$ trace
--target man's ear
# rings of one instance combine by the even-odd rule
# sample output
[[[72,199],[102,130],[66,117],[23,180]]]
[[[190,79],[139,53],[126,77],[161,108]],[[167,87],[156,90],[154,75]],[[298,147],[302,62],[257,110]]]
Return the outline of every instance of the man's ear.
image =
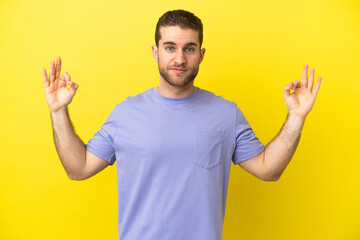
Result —
[[[200,63],[203,61],[205,52],[206,49],[204,48],[203,47],[200,51]]]
[[[158,61],[158,55],[157,57],[158,48],[154,45],[152,45],[152,47],[153,57],[155,61]]]

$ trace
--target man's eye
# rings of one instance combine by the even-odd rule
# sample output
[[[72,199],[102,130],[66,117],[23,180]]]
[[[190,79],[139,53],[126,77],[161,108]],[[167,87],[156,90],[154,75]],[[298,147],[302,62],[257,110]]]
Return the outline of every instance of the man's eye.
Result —
[[[189,52],[193,52],[195,50],[192,48],[187,48],[186,51]]]
[[[172,47],[167,47],[165,48],[169,51],[173,51],[174,48]]]

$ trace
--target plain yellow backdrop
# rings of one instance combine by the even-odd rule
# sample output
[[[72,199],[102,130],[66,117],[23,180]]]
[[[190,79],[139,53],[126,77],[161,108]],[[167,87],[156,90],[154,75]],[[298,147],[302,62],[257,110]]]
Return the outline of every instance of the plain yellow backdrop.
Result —
[[[88,180],[79,182],[68,179],[58,157],[53,143],[50,116],[45,99],[41,68],[49,69],[50,63],[57,55],[62,57],[63,67],[80,86],[69,108],[72,121],[79,136],[86,143],[103,124],[116,103],[158,85],[159,78],[157,63],[152,59],[151,47],[154,43],[154,31],[157,20],[166,10],[187,9],[202,19],[204,26],[204,46],[207,50],[194,84],[238,104],[261,141],[266,144],[277,134],[285,120],[287,111],[283,98],[283,85],[300,78],[304,63],[315,68],[315,77],[322,76],[323,80],[315,105],[306,120],[299,146],[293,158],[278,183],[261,181],[237,166],[232,166],[224,226],[224,240],[335,239],[355,240],[360,238],[359,128],[360,52],[360,2],[356,0],[251,1],[239,0],[209,1],[146,1],[142,0],[126,1],[105,0],[101,1],[1,0],[0,5],[0,78],[1,82],[0,105],[0,146],[0,239],[69,239],[117,239],[117,192],[115,167],[110,167]]]

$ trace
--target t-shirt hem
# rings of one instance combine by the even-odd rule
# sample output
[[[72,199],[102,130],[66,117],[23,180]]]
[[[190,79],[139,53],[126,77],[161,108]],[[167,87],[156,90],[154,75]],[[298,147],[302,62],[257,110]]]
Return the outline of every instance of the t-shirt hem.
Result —
[[[249,155],[245,158],[241,159],[238,159],[235,163],[234,161],[234,165],[238,164],[239,163],[250,159],[259,155],[266,147],[267,146],[263,145],[259,147],[255,153],[254,151],[254,154]]]
[[[93,154],[94,155],[110,163],[110,165],[112,165],[116,162],[114,161],[112,161],[112,157],[110,157],[100,154],[102,153],[96,152],[96,150],[89,145],[85,145],[86,150],[87,150]]]

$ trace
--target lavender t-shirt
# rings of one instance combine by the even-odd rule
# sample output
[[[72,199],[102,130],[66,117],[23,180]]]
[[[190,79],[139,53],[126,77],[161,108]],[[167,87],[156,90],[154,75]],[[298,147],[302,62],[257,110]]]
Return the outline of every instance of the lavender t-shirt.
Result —
[[[168,98],[160,95],[156,87],[134,96],[128,97],[123,101],[117,104],[101,128],[86,145],[87,150],[93,154],[107,161],[112,165],[117,161],[118,203],[118,228],[120,240],[135,240],[139,239],[154,240],[164,239],[179,240],[222,240],[222,234],[231,161],[235,164],[253,157],[262,152],[265,147],[255,135],[249,124],[235,102],[230,102],[208,91],[195,87],[192,94],[183,98]]]

